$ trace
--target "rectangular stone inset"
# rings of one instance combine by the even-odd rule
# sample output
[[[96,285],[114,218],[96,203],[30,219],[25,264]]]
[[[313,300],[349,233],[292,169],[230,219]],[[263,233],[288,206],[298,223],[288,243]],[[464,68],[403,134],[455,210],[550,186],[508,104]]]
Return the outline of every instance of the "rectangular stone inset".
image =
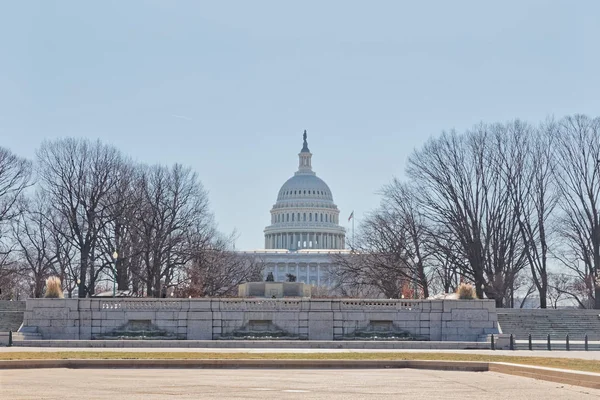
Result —
[[[270,320],[250,320],[248,323],[248,329],[251,331],[268,331],[272,325],[272,321]]]
[[[373,329],[377,331],[392,331],[394,330],[393,321],[389,320],[372,320],[371,319],[370,324]]]
[[[147,330],[151,329],[151,320],[143,320],[139,319],[141,320],[129,320],[128,319],[127,324],[131,331],[132,330]]]
[[[261,282],[262,283],[256,283],[252,282],[254,283],[250,283],[246,284],[248,285],[249,296],[254,297],[252,296],[260,297],[264,296],[265,292],[265,284]]]
[[[472,320],[483,321],[487,321],[489,312],[483,309],[453,309],[451,313],[451,319],[449,320],[456,321]]]

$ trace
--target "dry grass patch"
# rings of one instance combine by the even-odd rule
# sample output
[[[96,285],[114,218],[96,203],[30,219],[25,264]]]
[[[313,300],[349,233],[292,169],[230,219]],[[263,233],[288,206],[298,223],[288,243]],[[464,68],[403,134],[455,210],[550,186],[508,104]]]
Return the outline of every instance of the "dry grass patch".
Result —
[[[196,352],[126,352],[71,351],[67,352],[20,352],[0,353],[0,360],[16,360],[67,359],[204,359],[226,360],[231,359],[273,360],[299,359],[312,360],[422,360],[455,361],[502,362],[582,371],[600,373],[600,361],[577,359],[537,357],[528,357],[458,353],[394,353],[390,352],[356,353],[252,353],[246,352],[224,353]]]

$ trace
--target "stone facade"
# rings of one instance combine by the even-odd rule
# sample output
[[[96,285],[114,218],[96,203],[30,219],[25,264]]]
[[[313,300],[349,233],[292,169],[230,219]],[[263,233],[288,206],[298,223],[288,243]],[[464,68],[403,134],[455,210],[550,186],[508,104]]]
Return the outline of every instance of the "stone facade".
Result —
[[[286,282],[288,273],[296,276],[298,282],[309,284],[314,286],[325,287],[330,287],[334,286],[334,278],[330,274],[331,269],[335,262],[337,257],[350,254],[350,250],[312,250],[307,249],[298,251],[278,250],[264,250],[241,252],[240,253],[263,265],[263,279],[266,279],[269,273],[272,273],[276,282]]]
[[[485,335],[497,332],[497,316],[493,300],[414,300],[296,299],[28,299],[23,327],[36,327],[44,339],[89,340],[98,335],[107,334],[129,322],[148,321],[162,329],[173,333],[188,340],[210,340],[217,339],[254,324],[276,326],[294,338],[312,340],[343,340],[358,330],[364,329],[374,324],[386,324],[426,340],[439,341],[477,341]]]

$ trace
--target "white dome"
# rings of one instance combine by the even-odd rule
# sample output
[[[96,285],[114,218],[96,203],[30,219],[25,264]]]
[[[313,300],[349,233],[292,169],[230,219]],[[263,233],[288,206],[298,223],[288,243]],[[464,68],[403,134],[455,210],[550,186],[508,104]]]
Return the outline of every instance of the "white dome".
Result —
[[[309,174],[297,174],[286,181],[281,188],[277,197],[277,201],[297,199],[310,199],[327,200],[333,203],[333,199],[331,191],[327,184],[321,179],[315,175]]]
[[[286,249],[290,250],[313,249],[345,249],[345,229],[339,225],[339,210],[333,201],[333,197],[329,187],[323,180],[316,176],[311,164],[312,155],[308,148],[305,130],[303,147],[299,155],[299,164],[298,171],[282,185],[279,191],[276,202],[271,211],[271,224],[265,228],[265,249]]]

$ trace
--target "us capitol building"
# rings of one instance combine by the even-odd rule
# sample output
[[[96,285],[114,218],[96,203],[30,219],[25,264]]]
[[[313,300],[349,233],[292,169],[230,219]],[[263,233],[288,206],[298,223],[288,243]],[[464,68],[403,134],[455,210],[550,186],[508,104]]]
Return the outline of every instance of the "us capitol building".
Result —
[[[271,271],[276,281],[287,281],[287,274],[296,275],[297,281],[318,286],[331,286],[331,280],[328,273],[332,263],[332,256],[336,254],[347,254],[345,239],[345,229],[339,225],[339,210],[334,202],[332,193],[328,185],[316,175],[312,168],[312,154],[308,148],[307,135],[304,130],[302,149],[299,154],[298,170],[283,185],[278,193],[277,200],[271,210],[271,224],[264,229],[265,241],[265,249],[244,253],[252,253],[265,265],[264,272],[265,278]]]

